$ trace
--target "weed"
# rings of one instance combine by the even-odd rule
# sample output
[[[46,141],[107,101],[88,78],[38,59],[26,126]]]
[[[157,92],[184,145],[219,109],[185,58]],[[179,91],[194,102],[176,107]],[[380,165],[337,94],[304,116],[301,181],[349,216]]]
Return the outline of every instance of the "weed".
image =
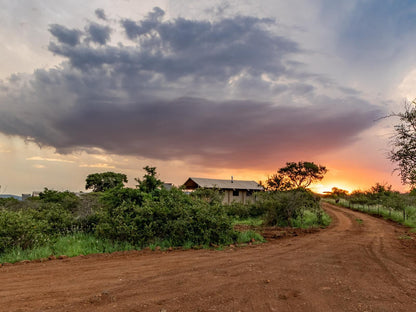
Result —
[[[249,230],[250,231],[239,232],[238,235],[237,239],[237,243],[242,244],[240,243],[257,242],[265,242],[265,239],[259,233]]]

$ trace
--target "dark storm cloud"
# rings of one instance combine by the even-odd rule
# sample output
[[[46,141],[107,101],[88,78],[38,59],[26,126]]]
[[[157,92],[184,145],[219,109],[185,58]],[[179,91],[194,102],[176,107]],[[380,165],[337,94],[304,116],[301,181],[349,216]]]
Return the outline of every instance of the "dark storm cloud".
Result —
[[[96,17],[102,20],[106,21],[107,19],[105,12],[103,9],[96,9],[95,11],[95,15],[98,16]]]
[[[237,17],[216,22],[186,20],[182,18],[167,22],[163,22],[159,19],[163,14],[163,10],[155,9],[146,19],[138,23],[128,20],[123,21],[127,36],[139,40],[136,46],[105,46],[98,48],[84,44],[75,46],[70,46],[52,42],[49,46],[50,51],[67,58],[72,65],[82,70],[107,65],[111,65],[120,74],[136,75],[144,72],[163,75],[166,80],[176,80],[182,77],[191,76],[196,80],[207,79],[218,81],[223,81],[243,72],[258,78],[262,73],[268,73],[275,78],[287,73],[288,69],[284,64],[285,58],[290,55],[301,52],[298,46],[295,42],[283,37],[274,35],[265,29],[271,20],[248,17]]]
[[[124,28],[127,35],[129,39],[135,39],[140,36],[148,33],[154,29],[159,25],[161,20],[165,13],[161,8],[155,7],[152,12],[150,12],[144,20],[136,23],[135,21],[129,19],[125,19],[120,22]]]
[[[69,29],[61,25],[57,24],[52,24],[49,29],[50,33],[61,43],[73,46],[77,45],[80,41],[81,33],[79,30],[73,29]]]
[[[315,94],[315,86],[301,78],[295,62],[290,62],[290,57],[303,52],[296,43],[287,38],[273,34],[268,28],[274,21],[250,17],[238,16],[213,22],[189,20],[181,18],[162,22],[163,10],[156,8],[141,21],[122,20],[122,26],[131,41],[130,45],[109,46],[108,37],[112,29],[105,25],[89,24],[84,33],[57,25],[51,25],[51,32],[56,39],[49,44],[50,51],[67,59],[60,67],[48,70],[38,70],[31,76],[17,76],[0,90],[0,132],[32,138],[36,143],[52,146],[61,152],[98,147],[112,153],[133,155],[161,159],[193,159],[212,166],[260,166],[264,163],[294,154],[324,152],[351,143],[361,131],[372,126],[375,118],[380,114],[379,110],[359,98],[347,97],[341,99],[320,97]],[[295,97],[304,99],[302,105],[291,101]],[[275,100],[260,100],[269,97]]]
[[[105,45],[110,38],[110,35],[111,31],[110,27],[101,25],[96,23],[91,23],[86,27],[86,31],[89,35],[91,40],[102,45]]]
[[[93,102],[80,105],[74,112],[57,121],[55,128],[66,134],[66,139],[60,142],[49,142],[58,148],[71,149],[80,146],[99,146],[110,152],[162,159],[183,159],[189,157],[197,158],[206,165],[221,165],[231,167],[260,166],[259,162],[268,162],[281,156],[298,155],[313,155],[344,146],[352,142],[361,131],[369,127],[381,111],[363,102],[353,98],[337,104],[316,98],[317,105],[309,107],[277,107],[269,103],[259,103],[248,101],[213,102],[195,98],[180,98],[175,100],[126,104],[115,111],[113,105],[106,103]]]

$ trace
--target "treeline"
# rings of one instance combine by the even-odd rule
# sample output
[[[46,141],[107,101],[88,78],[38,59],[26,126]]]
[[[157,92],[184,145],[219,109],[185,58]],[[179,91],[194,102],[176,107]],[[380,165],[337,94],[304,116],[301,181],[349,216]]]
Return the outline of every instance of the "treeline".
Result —
[[[340,205],[378,215],[406,224],[412,226],[416,226],[416,190],[414,189],[409,193],[404,194],[393,190],[391,185],[379,183],[377,183],[369,189],[364,191],[356,190],[350,193],[349,195],[347,191],[333,187],[331,194],[326,195],[325,197]]]
[[[123,183],[128,181],[125,175],[114,173],[100,173],[87,176],[86,189],[91,188],[94,192],[77,195],[67,191],[63,192],[46,189],[37,197],[32,197],[24,201],[12,199],[0,199],[0,254],[15,248],[26,249],[49,244],[66,235],[83,233],[112,242],[126,242],[139,248],[160,242],[167,246],[186,246],[225,245],[240,241],[239,234],[232,228],[236,220],[255,218],[261,219],[264,225],[293,226],[318,226],[330,223],[319,206],[320,198],[304,188],[298,188],[290,190],[261,192],[256,194],[256,201],[249,204],[234,203],[230,205],[222,205],[223,195],[220,190],[210,189],[198,189],[188,195],[179,188],[164,189],[162,180],[157,178],[156,168],[146,166],[144,178],[138,179],[136,188],[126,188]]]

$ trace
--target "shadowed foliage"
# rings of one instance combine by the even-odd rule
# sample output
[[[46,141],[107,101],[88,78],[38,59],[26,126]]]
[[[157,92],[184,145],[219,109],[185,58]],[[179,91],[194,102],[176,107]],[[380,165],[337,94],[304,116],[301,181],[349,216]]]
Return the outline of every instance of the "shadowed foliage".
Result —
[[[95,192],[100,192],[108,190],[114,188],[119,187],[123,187],[124,183],[128,183],[127,177],[125,174],[110,172],[106,172],[104,173],[97,173],[88,175],[85,188],[87,189],[91,189]]]
[[[306,188],[310,186],[314,182],[322,180],[327,171],[326,167],[316,164],[312,162],[305,162],[301,161],[297,163],[295,162],[288,162],[285,167],[279,169],[277,173],[271,176],[267,181],[267,188],[270,190],[287,190],[299,188]]]

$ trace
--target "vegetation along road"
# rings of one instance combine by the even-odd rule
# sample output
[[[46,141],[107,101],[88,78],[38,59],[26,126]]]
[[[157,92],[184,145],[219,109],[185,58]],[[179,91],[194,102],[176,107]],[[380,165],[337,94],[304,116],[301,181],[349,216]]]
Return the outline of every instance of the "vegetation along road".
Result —
[[[206,250],[159,252],[142,251],[107,255],[84,256],[68,259],[8,266],[0,268],[0,310],[5,311],[211,311],[416,311],[416,248],[405,228],[364,214],[323,203],[324,208],[334,219],[330,227],[317,233],[286,239],[275,240],[268,243],[244,248],[230,248],[222,251]]]

